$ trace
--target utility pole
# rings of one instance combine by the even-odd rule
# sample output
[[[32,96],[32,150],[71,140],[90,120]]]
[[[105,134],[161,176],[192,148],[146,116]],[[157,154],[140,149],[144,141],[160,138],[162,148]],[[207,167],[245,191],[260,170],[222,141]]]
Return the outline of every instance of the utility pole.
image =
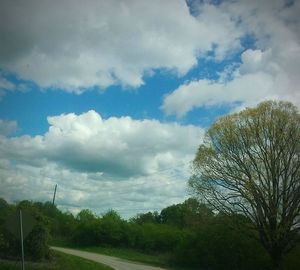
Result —
[[[57,187],[57,183],[55,186],[53,198],[53,202],[52,202],[54,206],[56,193]]]

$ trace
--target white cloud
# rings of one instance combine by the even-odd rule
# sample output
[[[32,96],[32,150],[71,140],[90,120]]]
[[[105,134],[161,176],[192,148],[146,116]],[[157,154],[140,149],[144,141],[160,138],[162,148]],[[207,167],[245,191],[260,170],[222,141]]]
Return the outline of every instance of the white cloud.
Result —
[[[14,90],[15,87],[13,83],[9,82],[9,81],[2,77],[0,77],[0,90],[2,91],[7,90],[9,91]]]
[[[164,99],[164,103],[162,109],[168,114],[175,114],[179,117],[181,117],[191,110],[198,107],[222,105],[238,102],[244,103],[250,106],[265,99],[274,99],[279,97],[273,94],[274,80],[269,74],[261,72],[253,74],[247,74],[240,76],[236,76],[233,80],[226,83],[220,82],[216,82],[204,79],[204,80],[193,81],[186,84],[182,85]]]
[[[1,36],[0,53],[0,68],[15,73],[22,79],[33,81],[42,87],[60,87],[67,91],[80,93],[90,87],[97,86],[104,88],[114,84],[120,84],[124,86],[137,87],[143,84],[143,77],[145,73],[161,68],[174,71],[181,76],[197,64],[197,56],[203,56],[215,46],[218,59],[223,59],[229,52],[240,47],[239,40],[241,33],[235,29],[235,23],[228,14],[223,13],[212,5],[206,4],[202,6],[201,15],[196,18],[191,15],[185,1],[181,0],[159,1],[64,1],[53,3],[53,1],[37,1],[31,0],[26,2],[5,0],[0,2],[0,32]]]
[[[9,121],[0,119],[0,136],[2,135],[7,136],[11,135],[13,133],[17,130],[17,122],[15,121]]]
[[[25,92],[29,90],[29,84],[23,83],[17,83],[6,78],[5,73],[1,72],[1,68],[0,71],[0,102],[2,98],[8,92],[16,91]],[[1,44],[0,46],[1,48]],[[1,62],[1,59],[0,61]],[[0,65],[1,67],[1,64]]]
[[[219,6],[219,9],[236,19],[239,23],[237,27],[245,33],[254,35],[256,42],[256,49],[248,49],[241,54],[241,63],[234,70],[226,69],[217,81],[202,79],[186,83],[180,86],[164,98],[162,109],[168,114],[174,114],[180,117],[184,116],[188,112],[197,107],[238,103],[242,103],[242,106],[252,106],[265,99],[281,99],[291,101],[298,106],[300,106],[300,78],[298,72],[300,68],[300,19],[295,15],[300,13],[300,5],[298,0],[291,6],[285,6],[283,1],[237,1],[223,4]],[[230,80],[226,80],[229,71],[231,76]]]
[[[170,203],[183,201],[186,197],[186,181],[188,177],[188,168],[198,146],[202,140],[204,131],[200,128],[193,126],[183,126],[176,124],[165,124],[155,120],[134,120],[129,117],[103,119],[96,111],[90,111],[81,115],[71,114],[48,117],[48,121],[50,125],[48,132],[41,136],[25,136],[9,138],[0,135],[0,195],[11,200],[25,199],[50,200],[55,182],[59,185],[57,203],[66,209],[88,207],[100,212],[112,208],[119,209],[124,215],[129,216],[138,211],[127,209],[139,208],[149,210],[166,206]]]
[[[4,95],[5,95],[7,91],[14,91],[16,88],[15,84],[14,84],[3,77],[1,73],[0,74],[0,101],[1,99]]]
[[[112,117],[106,120],[94,111],[90,111],[86,113],[78,116],[74,114],[62,115],[48,118],[50,126],[49,130],[42,139],[39,139],[40,147],[36,141],[35,148],[40,148],[40,152],[50,160],[59,161],[69,167],[75,169],[94,172],[101,172],[123,176],[127,176],[139,174],[147,174],[157,170],[163,169],[184,156],[184,154],[193,152],[201,137],[201,130],[193,126],[187,126],[183,127],[177,124],[163,124],[155,120],[134,120],[129,117],[124,117],[118,118]]]

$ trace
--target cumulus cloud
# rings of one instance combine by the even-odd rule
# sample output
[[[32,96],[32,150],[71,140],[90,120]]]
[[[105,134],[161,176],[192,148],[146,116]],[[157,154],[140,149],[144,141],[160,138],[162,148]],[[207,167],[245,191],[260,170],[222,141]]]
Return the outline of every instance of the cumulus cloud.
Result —
[[[164,123],[154,120],[135,120],[127,117],[103,119],[95,110],[80,115],[70,114],[48,117],[49,129],[45,134],[33,137],[29,136],[11,137],[0,136],[0,195],[14,200],[27,198],[31,199],[46,200],[50,198],[54,183],[58,182],[60,191],[57,198],[59,204],[65,208],[89,207],[103,211],[112,207],[126,212],[130,209],[139,207],[147,210],[166,206],[170,203],[182,201],[186,197],[185,192],[189,162],[193,159],[195,151],[202,140],[204,130],[198,127]],[[126,215],[134,213],[129,211]],[[22,190],[18,194],[16,190]]]
[[[193,126],[187,126],[183,127],[177,124],[163,124],[156,120],[137,120],[127,117],[103,119],[99,114],[94,111],[90,111],[81,115],[69,114],[52,117],[48,117],[48,121],[50,125],[49,130],[44,136],[28,137],[19,138],[6,142],[22,153],[22,149],[26,148],[25,154],[31,153],[38,155],[38,159],[41,160],[39,156],[63,164],[70,169],[91,172],[99,172],[111,175],[117,175],[123,177],[128,177],[134,175],[145,175],[154,171],[160,170],[175,163],[185,155],[194,151],[196,146],[201,138],[202,130]]]
[[[179,75],[183,75],[197,64],[197,58],[205,55],[215,47],[218,59],[222,59],[233,50],[240,47],[239,39],[242,33],[235,29],[235,23],[228,14],[223,13],[213,5],[203,3],[201,13],[197,18],[191,15],[186,2],[182,0],[162,1],[89,1],[41,1],[31,0],[26,2],[5,0],[0,2],[0,32],[1,36],[0,53],[0,68],[16,74],[19,78],[33,81],[43,88],[56,87],[69,91],[79,93],[90,87],[97,86],[104,88],[116,84],[133,87],[137,87],[143,84],[143,75],[157,69],[165,69],[174,71]]]
[[[297,16],[300,11],[300,7],[299,0],[288,6],[283,1],[238,1],[234,3],[225,2],[218,7],[225,13],[230,14],[232,18],[239,21],[238,28],[256,39],[255,49],[247,49],[241,55],[241,61],[235,69],[225,69],[218,80],[201,79],[188,82],[180,86],[164,98],[162,109],[168,114],[174,114],[181,117],[196,107],[240,103],[244,106],[252,106],[265,99],[282,99],[291,101],[300,107],[300,79],[298,73],[300,66],[300,21]]]
[[[257,72],[252,74],[251,73],[243,75],[236,75],[230,82],[216,82],[204,79],[190,82],[186,84],[182,85],[169,95],[165,97],[162,109],[168,114],[174,114],[179,117],[183,117],[188,112],[195,108],[200,107],[222,105],[226,104],[241,103],[250,106],[255,105],[256,103],[265,99],[281,99],[284,93],[277,93],[274,91],[275,83],[275,79],[270,74],[263,72]]]

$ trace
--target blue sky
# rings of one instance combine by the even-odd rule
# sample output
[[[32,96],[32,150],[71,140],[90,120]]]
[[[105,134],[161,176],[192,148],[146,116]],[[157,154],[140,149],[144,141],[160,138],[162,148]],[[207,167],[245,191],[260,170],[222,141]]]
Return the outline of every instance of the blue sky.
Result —
[[[187,182],[190,175],[189,165],[208,127],[220,116],[257,104],[265,99],[278,99],[289,100],[299,107],[300,30],[300,1],[186,1],[166,1],[66,1],[62,3],[27,1],[25,6],[21,1],[0,1],[0,11],[0,196],[10,201],[25,199],[46,201],[50,199],[54,185],[58,184],[57,204],[60,208],[76,212],[84,208],[89,208],[99,214],[113,207],[125,217],[141,212],[161,209],[169,204],[181,202],[188,197]]]
[[[48,129],[47,116],[57,115],[65,113],[73,113],[80,114],[92,109],[96,111],[105,118],[113,116],[119,117],[124,116],[129,116],[135,119],[158,119],[164,122],[178,122],[184,124],[192,124],[207,127],[213,122],[215,118],[230,111],[231,106],[226,104],[208,108],[202,107],[190,112],[185,118],[179,118],[173,115],[166,115],[161,108],[164,96],[186,82],[198,79],[206,79],[217,80],[224,69],[229,63],[240,63],[240,53],[237,53],[217,63],[214,59],[199,59],[197,64],[189,70],[187,74],[180,76],[171,71],[163,70],[155,70],[152,75],[146,75],[143,77],[144,83],[139,88],[123,87],[119,85],[111,86],[105,89],[96,86],[92,87],[80,94],[71,94],[60,88],[52,87],[49,89],[42,89],[32,81],[27,82],[21,79],[15,74],[8,74],[5,78],[17,85],[27,85],[28,89],[21,91],[8,92],[1,101],[0,118],[8,121],[12,120],[18,122],[19,127],[13,135],[37,135],[45,133]],[[246,49],[251,46],[251,39],[247,38],[247,42],[242,42]]]

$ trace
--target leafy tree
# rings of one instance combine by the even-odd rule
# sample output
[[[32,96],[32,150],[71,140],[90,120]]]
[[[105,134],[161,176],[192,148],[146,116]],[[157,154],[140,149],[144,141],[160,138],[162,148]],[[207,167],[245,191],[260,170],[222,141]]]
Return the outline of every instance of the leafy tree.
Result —
[[[206,205],[202,203],[200,203],[194,198],[190,198],[188,199],[182,203],[183,219],[183,223],[184,227],[189,229],[198,230],[209,224],[214,215],[212,209],[211,209]]]
[[[205,204],[200,203],[194,198],[190,198],[182,203],[170,206],[163,209],[160,214],[160,219],[161,223],[170,225],[182,228],[196,229],[203,224],[207,223],[213,215],[212,210],[208,208]]]
[[[267,101],[259,104],[256,108],[248,108],[238,113],[223,117],[216,121],[207,132],[205,141],[200,146],[193,162],[193,175],[188,182],[191,188],[199,195],[201,199],[213,205],[217,210],[229,213],[241,213],[250,219],[257,230],[262,244],[269,254],[276,269],[283,269],[283,256],[291,250],[299,238],[300,194],[300,116],[298,110],[293,104],[286,102]]]
[[[122,245],[125,241],[124,224],[125,223],[117,212],[113,210],[110,210],[104,214],[97,229],[98,237],[100,243],[105,245],[112,246],[118,246]]]
[[[160,214],[161,218],[161,222],[165,224],[177,226],[182,228],[184,225],[184,216],[182,204],[175,204],[177,205],[172,205],[163,209]]]
[[[139,230],[137,231],[137,235],[136,239],[135,248],[137,248],[147,252],[163,252],[172,251],[180,242],[185,235],[183,231],[173,226],[162,224],[146,223],[139,226]]]
[[[58,217],[58,231],[56,235],[57,236],[58,236],[61,238],[70,239],[73,235],[75,230],[76,224],[75,219],[72,213],[71,212],[67,212],[63,213],[59,212],[62,214]]]
[[[72,238],[73,242],[80,246],[86,246],[93,245],[97,244],[97,228],[99,227],[99,223],[97,218],[93,212],[87,209],[83,209],[77,214],[76,219],[76,226],[74,230],[74,234]]]
[[[139,214],[135,217],[130,220],[138,224],[153,223],[159,223],[160,221],[160,216],[157,211],[153,212],[149,212],[141,214]]]
[[[96,217],[92,211],[88,209],[84,209],[82,210],[77,214],[76,219],[80,222],[88,222],[92,221],[96,219]]]

